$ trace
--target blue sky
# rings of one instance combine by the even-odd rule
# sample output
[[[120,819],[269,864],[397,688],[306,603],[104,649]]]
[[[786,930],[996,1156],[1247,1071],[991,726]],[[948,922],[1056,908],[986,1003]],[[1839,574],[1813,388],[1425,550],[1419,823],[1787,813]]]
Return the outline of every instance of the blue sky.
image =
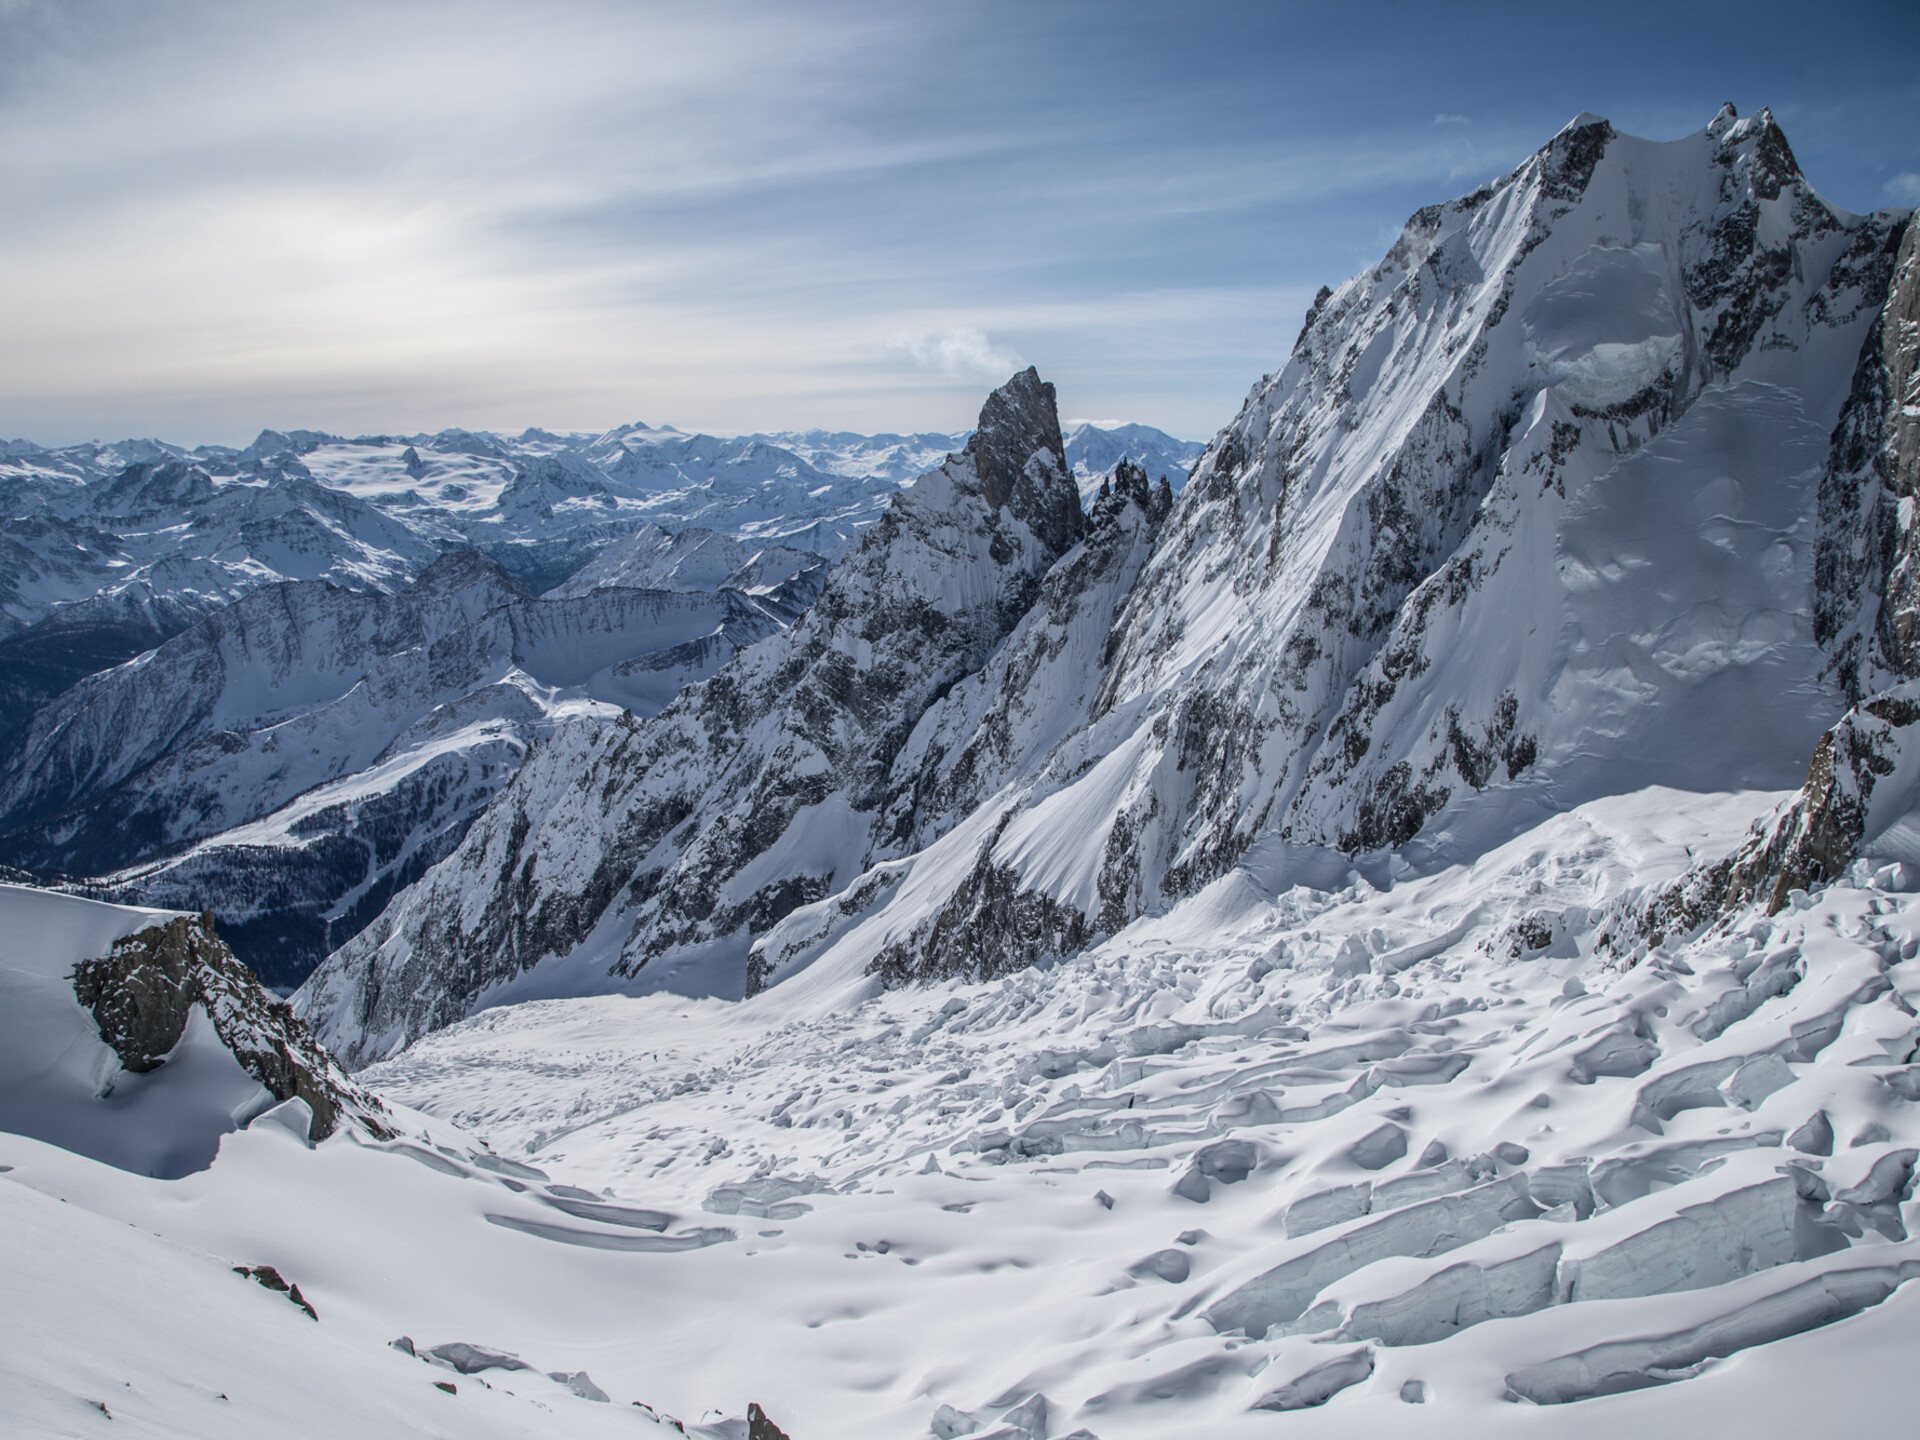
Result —
[[[1508,169],[1582,109],[1656,139],[1699,130],[1720,102],[1772,107],[1817,189],[1849,210],[1920,203],[1920,7],[1908,4],[1414,4],[840,3],[244,4],[0,0],[0,433],[51,443],[152,433],[187,442],[245,440],[263,426],[385,431],[453,426],[597,429],[632,419],[726,432],[816,425],[864,430],[964,428],[985,389],[1020,363],[1038,364],[1071,416],[1138,420],[1201,439],[1229,419],[1251,383],[1283,359],[1312,293],[1377,259],[1411,211]]]

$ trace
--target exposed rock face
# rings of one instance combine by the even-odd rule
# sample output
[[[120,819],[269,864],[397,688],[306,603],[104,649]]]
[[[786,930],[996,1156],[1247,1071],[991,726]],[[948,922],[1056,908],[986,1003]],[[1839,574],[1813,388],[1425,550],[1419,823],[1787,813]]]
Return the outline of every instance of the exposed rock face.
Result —
[[[749,1404],[748,1415],[748,1440],[789,1440],[787,1434],[770,1420],[757,1402]]]
[[[1848,713],[1816,745],[1805,784],[1798,794],[1756,825],[1751,839],[1731,856],[1696,869],[1661,896],[1650,911],[1656,929],[1684,933],[1756,901],[1772,914],[1787,906],[1793,890],[1809,891],[1842,875],[1873,839],[1902,817],[1913,804],[1916,780],[1920,780],[1920,732],[1912,728],[1920,718],[1920,683],[1909,682],[1876,694]]]
[[[215,933],[211,916],[179,917],[116,942],[108,956],[83,962],[74,971],[74,995],[93,1015],[101,1035],[127,1070],[142,1074],[161,1066],[182,1038],[193,1006],[203,1006],[223,1044],[277,1100],[302,1099],[312,1112],[309,1139],[324,1139],[348,1120],[382,1138],[391,1138],[381,1102],[343,1072],[286,1004],[267,993]]]
[[[1835,880],[1910,805],[1920,754],[1920,663],[1920,226],[1902,220],[1854,257],[1863,271],[1888,273],[1885,304],[1862,346],[1848,398],[1832,434],[1830,456],[1821,480],[1814,602],[1815,633],[1832,656],[1832,669],[1854,706],[1817,741],[1801,792],[1755,828],[1754,836],[1733,856],[1700,868],[1671,890],[1654,910],[1666,929],[1688,929],[1756,901],[1777,913],[1794,892]]]
[[[1886,303],[1861,349],[1849,397],[1835,429],[1819,496],[1820,536],[1816,562],[1815,633],[1833,655],[1833,669],[1853,703],[1888,684],[1920,675],[1920,521],[1914,512],[1920,501],[1920,227],[1909,222],[1889,227],[1881,244],[1859,261],[1864,268],[1891,271]]]

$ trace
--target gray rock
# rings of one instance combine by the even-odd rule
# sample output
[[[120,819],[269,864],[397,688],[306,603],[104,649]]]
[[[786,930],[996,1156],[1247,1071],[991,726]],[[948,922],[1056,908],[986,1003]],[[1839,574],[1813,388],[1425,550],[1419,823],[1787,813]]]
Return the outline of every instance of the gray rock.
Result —
[[[211,915],[183,916],[117,941],[108,956],[79,963],[73,978],[76,999],[92,1013],[102,1037],[130,1072],[145,1073],[162,1064],[183,1036],[191,1008],[203,1005],[221,1042],[279,1102],[299,1098],[311,1112],[308,1140],[325,1140],[346,1117],[377,1138],[393,1138],[379,1099],[350,1078],[319,1044],[286,1003],[269,994],[217,935]]]

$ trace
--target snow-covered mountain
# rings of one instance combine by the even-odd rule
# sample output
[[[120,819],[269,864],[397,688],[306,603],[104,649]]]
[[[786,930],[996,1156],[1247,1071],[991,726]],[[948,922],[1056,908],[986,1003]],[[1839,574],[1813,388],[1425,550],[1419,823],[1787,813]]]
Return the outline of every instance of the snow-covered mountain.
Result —
[[[1102,428],[1085,420],[1070,424],[1064,432],[1064,451],[1070,469],[1080,482],[1083,498],[1090,498],[1102,478],[1110,477],[1122,459],[1128,461],[1156,480],[1165,475],[1175,493],[1182,489],[1193,466],[1207,447],[1201,443],[1180,440],[1152,427],[1135,423]]]
[[[752,935],[844,887],[877,847],[910,845],[923,795],[945,782],[937,755],[896,765],[929,709],[953,704],[957,685],[1001,651],[1022,618],[1051,608],[1042,578],[1088,529],[1065,459],[1052,389],[1029,370],[990,397],[966,449],[904,490],[829,580],[819,600],[786,635],[683,694],[651,723],[569,725],[540,751],[481,829],[308,986],[303,1003],[350,1056],[367,1059],[466,1012],[481,992],[511,984],[548,957],[570,955],[592,937],[595,965],[651,982],[670,973],[692,988],[739,995],[748,983],[746,946]],[[1145,486],[1109,505],[1089,543],[1120,558],[1091,567],[1125,587],[1127,550],[1143,553]],[[454,971],[467,978],[449,992],[441,977]],[[1041,707],[1053,699],[1037,688],[1028,702]]]
[[[323,581],[381,593],[405,584],[454,540],[449,530],[424,531],[324,484],[279,455],[216,469],[148,443],[42,452],[15,443],[0,461],[0,501],[8,518],[0,528],[0,750],[5,750],[37,708],[80,678],[142,652],[261,585],[286,580]]]
[[[694,528],[675,533],[650,525],[607,547],[560,585],[547,592],[548,597],[580,597],[602,588],[639,588],[686,592],[737,590],[797,612],[817,598],[831,564],[819,554],[777,545],[752,547],[717,532]]]
[[[610,548],[649,544],[639,537],[704,530],[757,554],[796,550],[837,559],[874,520],[892,492],[964,445],[965,434],[864,435],[816,430],[722,438],[633,423],[594,437],[528,430],[515,437],[453,429],[430,435],[345,438],[312,431],[265,431],[245,449],[138,440],[47,449],[16,439],[0,448],[0,748],[14,738],[35,709],[79,679],[158,644],[208,613],[264,585],[300,578],[390,594],[446,550],[481,548],[536,593],[566,584]],[[1106,432],[1082,426],[1068,442],[1069,463],[1091,487],[1129,445],[1134,459],[1186,451],[1150,426]]]
[[[1849,699],[1814,628],[1821,483],[1833,430],[1886,299],[1905,213],[1851,217],[1814,195],[1770,115],[1741,121],[1726,109],[1701,133],[1669,144],[1638,140],[1584,115],[1513,173],[1460,200],[1418,212],[1384,261],[1317,302],[1292,355],[1208,448],[1168,519],[1140,484],[1108,485],[1106,518],[1075,547],[936,550],[894,524],[875,528],[801,630],[766,643],[636,732],[573,727],[429,878],[332,960],[300,999],[316,1026],[358,1063],[494,997],[562,989],[684,987],[739,994],[827,956],[893,981],[1003,970],[1076,950],[1254,860],[1300,878],[1339,876],[1357,859],[1382,877],[1471,857],[1558,810],[1654,784],[1718,791],[1790,788]],[[972,492],[920,481],[890,514],[983,533]],[[947,597],[937,665],[884,650],[934,595]],[[944,627],[983,592],[1001,596],[997,622],[956,647]],[[1056,431],[1019,435],[1033,456],[1062,454]],[[1063,540],[1079,536],[1078,509],[1061,508]],[[1022,381],[989,403],[1024,408]]]
[[[404,437],[266,431],[243,450],[137,441],[49,450],[13,441],[0,450],[0,486],[12,517],[0,531],[0,860],[88,875],[122,899],[215,909],[239,950],[278,984],[292,984],[451,846],[553,715],[570,709],[543,692],[569,689],[647,715],[741,644],[797,617],[818,596],[832,562],[875,518],[894,489],[965,443],[965,435],[862,435],[819,431],[723,439],[634,424],[595,437],[453,431]],[[530,653],[515,674],[476,659],[464,678],[394,680],[387,642],[334,632],[338,616],[399,613],[379,598],[408,594],[442,555],[481,552],[506,569],[482,609],[528,600],[518,584],[576,604],[568,613],[603,636],[597,677]],[[217,718],[206,652],[266,634],[292,661],[268,688],[265,712]],[[477,620],[465,600],[420,625],[431,646],[458,648],[447,633]],[[308,582],[305,598],[219,613],[286,582]],[[471,644],[492,655],[553,645],[504,631]],[[298,734],[311,742],[301,760],[238,754]],[[412,615],[446,600],[445,571],[399,607]],[[406,691],[407,699],[374,702],[351,685],[369,664],[368,681]],[[641,589],[705,595],[701,602],[590,594]],[[286,676],[310,662],[334,680],[289,689]],[[164,660],[105,676],[168,641]]]
[[[535,741],[568,715],[654,714],[688,681],[711,673],[738,650],[789,621],[793,606],[733,590],[602,589],[538,600],[478,551],[436,559],[410,586],[391,595],[345,590],[323,582],[287,582],[256,591],[134,660],[85,679],[37,714],[0,779],[7,852],[17,865],[100,877],[95,883],[140,903],[211,909],[262,976],[291,986],[403,886],[450,850]]]
[[[564,583],[608,548],[642,535],[705,528],[758,552],[798,547],[837,556],[876,515],[895,486],[965,438],[814,433],[793,438],[809,459],[765,436],[726,440],[633,424],[597,437],[530,430],[514,438],[457,430],[431,435],[346,439],[313,431],[263,432],[248,448],[184,448],[149,439],[45,449],[20,440],[0,448],[0,750],[13,741],[36,709],[82,677],[139,654],[256,588],[288,580],[326,580],[349,589],[391,594],[447,550],[482,549],[536,593]]]

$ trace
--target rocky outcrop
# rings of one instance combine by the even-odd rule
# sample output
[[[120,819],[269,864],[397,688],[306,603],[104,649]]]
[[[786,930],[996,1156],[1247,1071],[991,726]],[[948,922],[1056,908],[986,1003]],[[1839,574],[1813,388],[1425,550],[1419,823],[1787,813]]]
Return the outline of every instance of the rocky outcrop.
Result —
[[[1816,745],[1805,783],[1798,795],[1756,826],[1754,834],[1736,854],[1707,873],[1725,877],[1718,907],[1726,913],[1753,902],[1773,914],[1786,906],[1794,890],[1808,891],[1840,877],[1862,853],[1864,844],[1906,812],[1920,762],[1920,682],[1910,682],[1875,695],[1847,713]]]
[[[1862,236],[1879,242],[1863,248],[1856,264],[1876,275],[1886,274],[1887,300],[1861,348],[1848,398],[1832,435],[1830,453],[1820,486],[1814,602],[1815,634],[1832,655],[1832,669],[1853,704],[1888,684],[1920,675],[1920,489],[1920,228],[1905,220]]]
[[[73,975],[75,997],[93,1016],[102,1037],[129,1072],[146,1073],[160,1067],[183,1038],[193,1007],[203,1007],[218,1037],[245,1069],[280,1101],[300,1098],[312,1112],[308,1139],[318,1142],[349,1122],[382,1140],[394,1135],[378,1098],[351,1079],[315,1040],[287,1003],[271,996],[219,938],[210,915],[180,917],[116,941],[109,956],[80,962]]]
[[[268,1265],[231,1267],[234,1273],[253,1280],[264,1288],[285,1295],[291,1304],[304,1312],[311,1319],[318,1321],[318,1313],[301,1292],[297,1283],[288,1282],[275,1267]]]

